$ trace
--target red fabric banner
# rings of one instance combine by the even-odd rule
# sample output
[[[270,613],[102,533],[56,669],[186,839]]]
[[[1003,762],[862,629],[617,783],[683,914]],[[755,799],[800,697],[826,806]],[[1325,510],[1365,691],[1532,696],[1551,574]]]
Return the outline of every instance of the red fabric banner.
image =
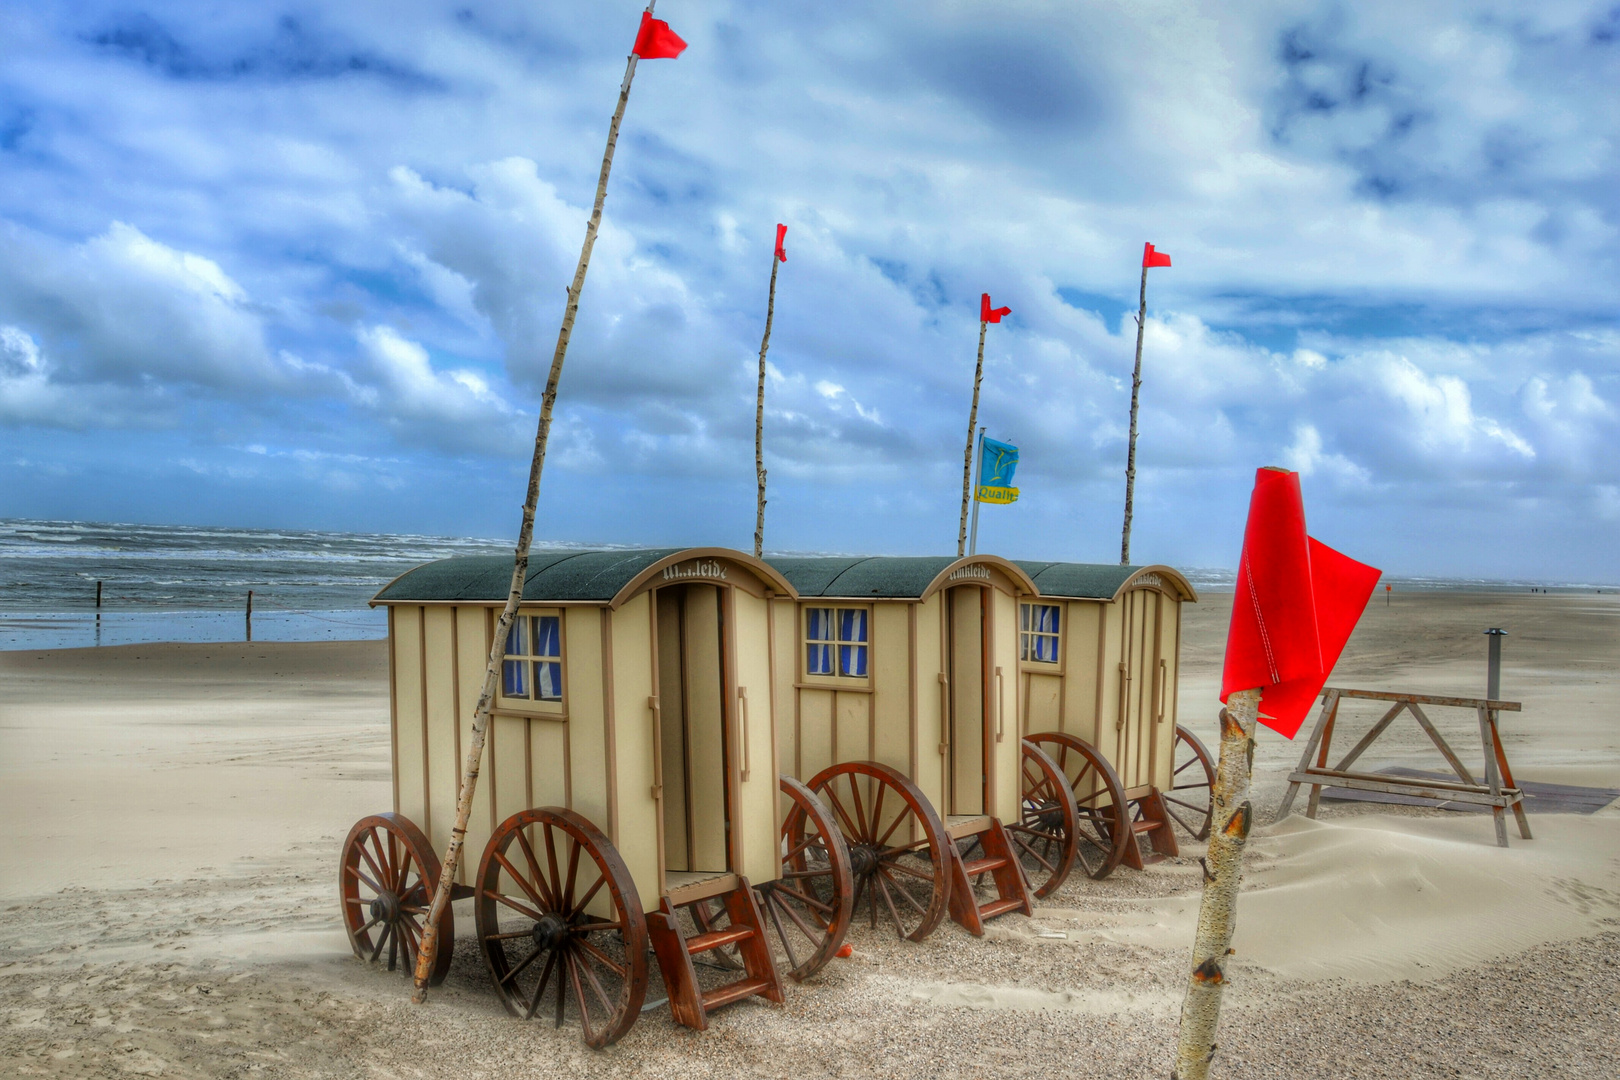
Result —
[[[678,57],[687,46],[686,42],[671,30],[667,22],[653,18],[649,12],[644,11],[639,29],[632,52],[644,60]]]
[[[984,292],[981,298],[981,312],[980,316],[981,322],[990,323],[999,323],[1004,316],[1010,314],[1010,307],[1003,307],[992,310],[990,295]]]
[[[1224,663],[1220,698],[1224,703],[1232,692],[1261,688],[1260,721],[1290,739],[1294,737],[1326,681],[1377,584],[1381,571],[1353,560],[1308,536],[1298,473],[1266,467],[1257,472],[1241,554]]]
[[[780,261],[785,262],[787,258],[784,245],[787,228],[786,224],[777,224],[776,231],[775,258]]]
[[[1172,266],[1170,256],[1166,253],[1156,250],[1152,243],[1146,243],[1144,251],[1142,266],[1146,268],[1161,267],[1168,267]]]

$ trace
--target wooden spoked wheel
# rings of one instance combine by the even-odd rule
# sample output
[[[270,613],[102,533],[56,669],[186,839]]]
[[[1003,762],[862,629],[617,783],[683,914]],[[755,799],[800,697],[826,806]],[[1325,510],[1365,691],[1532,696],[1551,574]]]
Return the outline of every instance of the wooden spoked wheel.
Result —
[[[831,811],[847,847],[854,884],[854,918],[859,920],[863,901],[873,930],[881,921],[892,927],[900,938],[919,942],[935,929],[948,911],[949,891],[947,835],[940,817],[922,794],[902,773],[876,762],[848,762],[829,767],[812,778],[807,786]]]
[[[1026,742],[1033,743],[1051,759],[1066,778],[1075,804],[1075,861],[1092,879],[1103,879],[1125,858],[1127,844],[1136,842],[1131,827],[1131,810],[1125,798],[1123,786],[1113,768],[1097,749],[1078,737],[1064,733],[1045,732],[1028,735]]]
[[[1161,793],[1166,813],[1185,831],[1195,839],[1204,840],[1208,838],[1213,813],[1211,793],[1215,776],[1215,763],[1204,744],[1187,728],[1177,724],[1174,748],[1174,766],[1171,790]]]
[[[580,1021],[586,1044],[599,1049],[622,1037],[638,1017],[647,987],[649,942],[644,914],[632,879],[622,859],[607,837],[582,816],[558,806],[524,810],[501,823],[490,839],[480,864],[474,897],[479,943],[503,1004],[511,1014],[524,1018],[552,1016],[559,1027],[569,1018]]]
[[[339,875],[344,926],[356,955],[372,964],[386,962],[388,971],[403,970],[408,977],[413,974],[434,887],[440,875],[439,861],[421,830],[406,818],[391,812],[362,818],[351,830],[343,845]],[[429,983],[439,984],[448,972],[453,955],[454,926],[453,912],[447,904],[439,922],[440,943]]]
[[[1035,897],[1045,897],[1061,886],[1073,867],[1079,845],[1077,826],[1078,810],[1067,777],[1054,761],[1034,743],[1024,739],[1022,750],[1022,792],[1020,821],[1005,826]]]
[[[852,919],[855,887],[847,849],[833,812],[802,783],[786,776],[780,778],[780,787],[791,803],[780,834],[781,877],[754,887],[769,930],[768,936],[780,970],[800,982],[825,966],[841,945]]]

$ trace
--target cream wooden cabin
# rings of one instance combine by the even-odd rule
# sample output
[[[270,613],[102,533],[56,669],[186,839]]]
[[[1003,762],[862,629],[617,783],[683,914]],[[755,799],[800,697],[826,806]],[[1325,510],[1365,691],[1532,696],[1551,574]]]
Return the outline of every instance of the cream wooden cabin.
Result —
[[[1150,786],[1168,790],[1177,716],[1182,602],[1197,602],[1196,592],[1180,573],[1166,566],[1118,566],[1020,561],[1040,595],[1023,603],[1019,660],[1020,734],[1056,731],[1077,735],[1103,752],[1129,794]]]
[[[656,954],[675,1021],[702,1029],[712,1008],[755,994],[781,1002],[783,973],[801,979],[830,958],[848,924],[849,868],[834,826],[810,794],[776,776],[773,698],[773,598],[795,592],[773,567],[729,548],[546,552],[531,558],[518,617],[502,647],[502,669],[455,895],[473,900],[479,944],[503,1002],[515,1016],[575,1014],[594,1047],[613,1042],[636,1020],[647,984],[649,944]],[[351,941],[357,953],[376,962],[391,931],[410,957],[425,905],[423,890],[450,838],[470,728],[511,578],[511,559],[498,557],[448,559],[411,570],[380,590],[372,603],[388,608],[394,814],[363,819],[346,843],[341,883]],[[716,985],[712,963],[700,973],[693,958],[723,948],[742,977]],[[795,840],[792,888],[784,887],[783,818]],[[809,918],[795,906],[841,912],[842,919]],[[395,872],[401,847],[416,875]]]
[[[738,551],[701,548],[543,553],[531,557],[518,630],[508,652],[488,734],[484,769],[466,841],[468,851],[480,851],[498,822],[531,806],[569,807],[598,825],[618,850],[644,898],[689,896],[693,884],[735,874],[761,882],[778,876],[778,786],[773,764],[770,596],[794,594],[777,570]],[[416,568],[387,585],[372,602],[388,609],[395,809],[419,824],[436,851],[447,846],[471,722],[512,571],[509,556],[451,558]],[[462,863],[460,881],[470,883],[471,870]]]

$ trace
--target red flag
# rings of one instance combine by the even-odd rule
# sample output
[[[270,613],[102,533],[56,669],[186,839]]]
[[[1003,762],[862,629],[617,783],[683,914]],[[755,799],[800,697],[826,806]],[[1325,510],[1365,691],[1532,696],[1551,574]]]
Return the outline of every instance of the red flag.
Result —
[[[1257,472],[1241,554],[1222,677],[1221,701],[1240,690],[1262,688],[1261,722],[1289,738],[1293,738],[1329,676],[1380,577],[1380,570],[1361,564],[1307,536],[1298,473],[1264,467]]]
[[[649,12],[644,11],[632,52],[643,60],[678,57],[687,46],[686,42],[671,30],[667,22],[653,18]]]
[[[999,323],[1004,315],[1010,314],[1010,307],[1003,307],[992,310],[990,297],[988,293],[983,293],[981,299],[981,322],[990,323]]]
[[[1152,243],[1146,243],[1144,251],[1142,266],[1146,268],[1161,267],[1171,267],[1171,259],[1168,254],[1156,250]]]
[[[777,260],[785,262],[787,258],[784,246],[785,236],[787,232],[787,226],[779,223],[776,227],[777,231],[776,235],[775,256]]]

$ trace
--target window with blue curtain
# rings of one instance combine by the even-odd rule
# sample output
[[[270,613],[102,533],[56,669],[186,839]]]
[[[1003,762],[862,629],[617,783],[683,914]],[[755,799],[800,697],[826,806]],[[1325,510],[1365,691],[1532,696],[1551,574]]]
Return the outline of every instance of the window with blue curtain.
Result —
[[[560,615],[522,615],[516,618],[507,636],[503,666],[502,695],[507,698],[560,702],[562,698],[562,673],[560,631]]]
[[[1054,664],[1059,662],[1060,624],[1061,607],[1057,605],[1022,604],[1020,608],[1020,660]]]
[[[868,673],[869,627],[870,611],[866,608],[811,607],[806,609],[805,624],[806,674],[813,675],[865,678]]]

